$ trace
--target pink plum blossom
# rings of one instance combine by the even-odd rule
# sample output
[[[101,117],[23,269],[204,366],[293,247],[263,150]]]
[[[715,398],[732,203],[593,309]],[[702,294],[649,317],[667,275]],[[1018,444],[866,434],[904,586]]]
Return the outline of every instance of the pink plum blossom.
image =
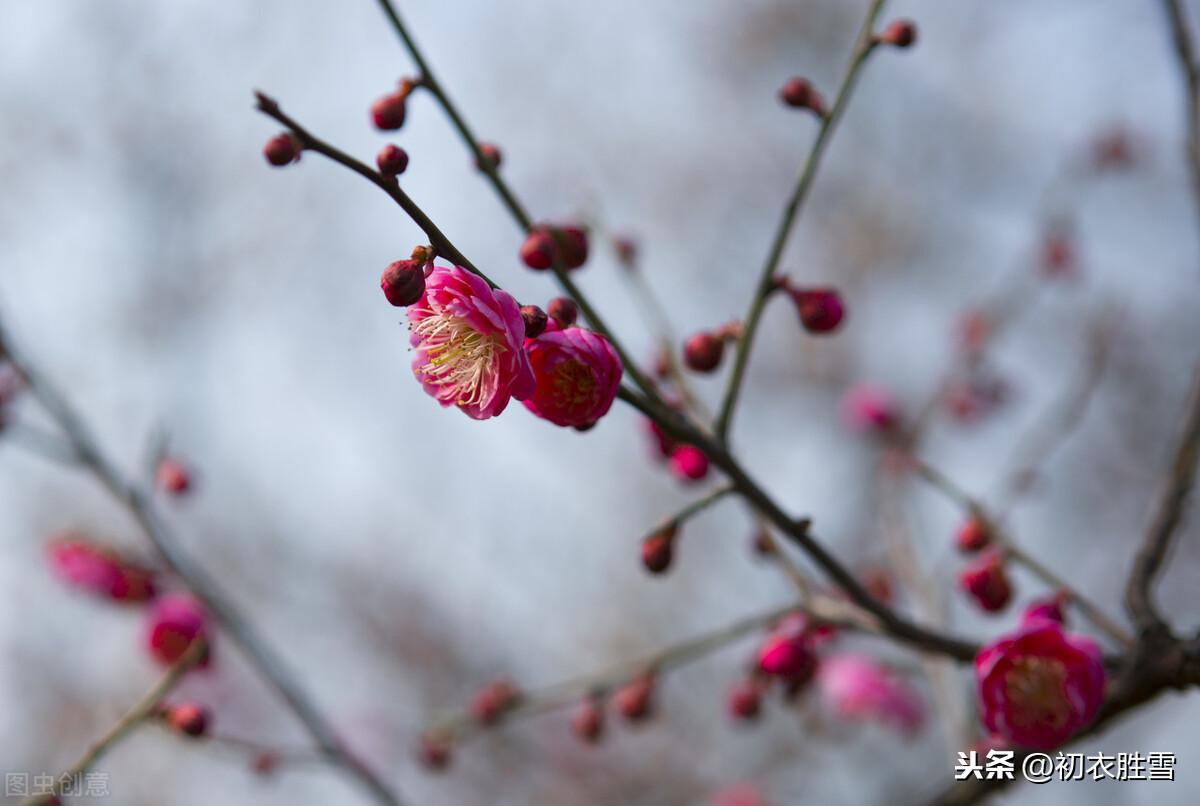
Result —
[[[851,654],[841,654],[823,658],[818,674],[818,685],[823,698],[834,712],[845,718],[854,720],[871,719],[890,724],[907,734],[912,734],[920,728],[924,719],[924,709],[916,692],[894,672],[870,658]]]
[[[557,425],[584,428],[591,426],[609,411],[618,390],[624,367],[613,347],[604,336],[584,328],[572,326],[560,329],[548,329],[542,335],[527,342],[526,350],[535,381],[534,391],[524,399],[524,405],[532,413]]]

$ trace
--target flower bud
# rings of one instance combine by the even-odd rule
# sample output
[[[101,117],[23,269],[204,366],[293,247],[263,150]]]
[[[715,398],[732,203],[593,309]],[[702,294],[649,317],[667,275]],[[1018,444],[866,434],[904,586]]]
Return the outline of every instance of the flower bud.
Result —
[[[183,464],[175,459],[167,457],[162,459],[159,463],[156,470],[156,482],[159,488],[173,495],[181,495],[189,491],[192,485],[191,475]]]
[[[748,678],[738,682],[730,689],[727,700],[728,713],[735,719],[743,721],[755,720],[759,715],[761,708],[762,686],[758,679]]]
[[[194,641],[201,640],[207,642],[201,666],[207,666],[211,652],[207,613],[202,604],[193,595],[180,593],[161,596],[154,603],[150,615],[146,639],[149,650],[156,660],[165,665],[174,664],[186,654]]]
[[[441,771],[448,767],[452,761],[453,755],[453,746],[451,737],[432,733],[426,733],[420,737],[417,750],[418,761],[429,771]]]
[[[571,729],[578,738],[589,744],[596,744],[602,739],[604,731],[604,721],[603,700],[597,696],[591,696],[584,700],[576,709],[571,718]]]
[[[268,140],[263,150],[264,155],[269,164],[276,167],[282,167],[299,160],[302,149],[300,141],[290,132],[284,132]]]
[[[980,557],[961,571],[959,577],[960,587],[973,598],[978,606],[986,612],[996,612],[1005,608],[1012,598],[1012,587],[1007,575],[1001,553],[996,550],[991,550]]]
[[[683,354],[685,363],[693,371],[706,373],[714,371],[719,365],[724,352],[724,341],[708,331],[694,334],[685,342]]]
[[[409,162],[409,157],[406,151],[402,148],[393,144],[386,144],[377,155],[377,165],[380,172],[386,176],[394,177],[405,172]]]
[[[644,721],[653,714],[655,678],[653,674],[647,673],[631,681],[614,693],[612,700],[614,706],[621,715],[628,721],[634,723]]]
[[[653,574],[661,574],[668,570],[673,559],[674,541],[678,532],[678,525],[674,521],[644,539],[642,546],[642,561],[647,570]]]
[[[406,110],[407,93],[398,91],[381,97],[372,104],[371,114],[374,125],[381,130],[389,131],[401,128],[405,120]]]
[[[489,726],[496,724],[503,716],[517,701],[517,692],[514,686],[507,680],[495,680],[476,693],[470,704],[470,712],[480,725]]]
[[[202,704],[189,702],[170,706],[165,711],[164,720],[172,729],[182,734],[193,737],[203,736],[207,731],[210,720],[209,710]]]
[[[1041,248],[1041,271],[1044,276],[1052,278],[1069,278],[1074,276],[1078,269],[1078,258],[1076,253],[1074,237],[1068,225],[1060,222],[1051,225],[1043,237]]]
[[[991,543],[991,537],[990,530],[984,522],[975,518],[971,518],[963,523],[956,534],[955,540],[958,550],[965,554],[972,554],[982,550]]]
[[[786,289],[795,303],[803,327],[809,332],[815,334],[822,334],[834,331],[842,322],[845,312],[841,297],[836,290],[825,288],[793,288],[789,286]]]
[[[520,308],[525,327],[525,337],[530,339],[535,338],[544,332],[548,323],[548,314],[541,308],[535,305],[527,305]]]
[[[544,270],[549,268],[553,265],[556,252],[556,245],[553,237],[546,228],[540,227],[531,230],[520,249],[520,257],[527,267],[537,270]]]
[[[1036,620],[1048,620],[1064,626],[1066,620],[1064,609],[1069,599],[1069,595],[1064,591],[1060,591],[1054,595],[1033,601],[1027,607],[1022,615],[1021,623],[1024,625]]]
[[[399,307],[411,305],[421,298],[425,290],[425,280],[424,267],[415,260],[402,260],[391,263],[384,271],[381,280],[381,287],[389,303]]]
[[[678,445],[672,452],[669,461],[669,468],[674,475],[681,480],[687,482],[699,481],[706,477],[709,469],[709,459],[703,451],[693,445]]]
[[[561,328],[568,328],[576,322],[578,315],[578,309],[576,303],[571,299],[564,297],[557,297],[549,301],[547,308],[547,314],[556,321]]]
[[[916,42],[917,36],[917,30],[915,25],[911,20],[899,19],[889,23],[878,37],[878,42],[899,48],[908,48]]]
[[[476,167],[481,170],[498,170],[502,163],[502,154],[499,148],[495,144],[488,142],[480,142],[478,146],[482,161],[476,158]]]
[[[884,433],[891,431],[899,420],[899,408],[890,391],[883,387],[868,383],[860,383],[847,390],[841,402],[841,413],[843,420],[850,429],[863,433],[869,432]]]
[[[563,263],[568,270],[579,268],[585,264],[588,257],[589,248],[587,231],[582,228],[575,226],[561,227],[557,232],[559,244],[562,252]]]
[[[801,684],[807,683],[814,675],[818,663],[806,618],[802,615],[798,614],[785,619],[771,633],[760,647],[758,654],[758,668],[765,674]]]
[[[794,77],[787,81],[779,91],[779,97],[785,105],[794,108],[808,109],[823,117],[826,113],[825,101],[819,91],[806,78]]]
[[[618,260],[623,267],[629,270],[636,269],[638,253],[637,244],[631,237],[619,235],[612,238],[612,245]]]
[[[751,543],[751,547],[755,554],[762,557],[770,557],[774,555],[776,551],[775,544],[767,527],[761,525],[752,533]]]

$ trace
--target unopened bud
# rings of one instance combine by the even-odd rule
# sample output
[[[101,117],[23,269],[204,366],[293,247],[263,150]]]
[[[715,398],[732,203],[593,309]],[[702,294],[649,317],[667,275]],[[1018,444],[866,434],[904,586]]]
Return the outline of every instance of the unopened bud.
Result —
[[[425,289],[425,278],[423,265],[414,260],[402,260],[391,263],[384,271],[381,280],[381,287],[389,303],[399,307],[411,305],[421,298]]]
[[[302,149],[300,141],[290,132],[284,132],[273,137],[265,144],[263,151],[264,155],[269,164],[276,167],[282,167],[299,160]]]
[[[514,686],[507,680],[498,680],[490,683],[478,692],[473,698],[470,705],[470,711],[478,723],[485,726],[495,725],[502,717],[517,701],[517,692]]]
[[[548,314],[541,308],[535,305],[527,305],[520,308],[525,327],[525,338],[536,338],[544,332],[547,326],[549,319]]]
[[[527,236],[520,249],[520,259],[530,268],[538,270],[544,270],[549,268],[553,265],[556,252],[556,245],[553,237],[546,228],[534,228]]]
[[[730,689],[727,700],[727,707],[731,716],[737,720],[748,721],[755,719],[759,716],[761,708],[762,685],[757,679],[747,678],[737,683]]]
[[[578,314],[578,307],[574,301],[565,297],[558,297],[551,300],[547,306],[547,314],[556,321],[561,328],[565,328],[572,325],[576,322]]]
[[[661,574],[667,571],[671,564],[673,557],[674,542],[678,532],[678,525],[673,521],[643,540],[642,549],[642,561],[647,570],[653,574]]]
[[[165,722],[174,730],[182,734],[193,737],[199,737],[206,733],[210,720],[208,708],[198,703],[183,703],[167,707],[164,716]]]
[[[705,331],[696,334],[688,338],[684,345],[683,355],[685,364],[694,371],[706,373],[714,371],[720,364],[724,349],[724,341],[711,332]]]
[[[837,328],[844,318],[845,310],[841,297],[837,291],[829,288],[793,288],[789,286],[787,290],[795,304],[803,326],[809,333],[820,334],[831,332]]]
[[[978,606],[986,612],[996,612],[1004,609],[1011,600],[1013,591],[1006,572],[1002,554],[996,550],[990,550],[960,572],[959,579],[960,587],[973,598]]]
[[[192,485],[191,475],[185,466],[178,460],[168,457],[162,459],[157,466],[155,476],[159,488],[173,495],[182,495],[190,490]]]
[[[825,101],[820,93],[809,80],[799,77],[795,77],[788,80],[779,91],[779,97],[785,105],[794,108],[810,109],[822,118],[826,113]]]
[[[907,48],[915,44],[917,37],[917,28],[911,20],[899,19],[889,23],[878,37],[880,43],[900,48]]]
[[[481,159],[477,158],[475,166],[481,170],[489,170],[494,171],[498,169],[502,162],[502,153],[496,145],[489,142],[480,142],[478,146]]]
[[[402,148],[393,144],[386,144],[377,155],[377,166],[382,174],[393,177],[405,172],[409,162],[409,157],[406,151]]]
[[[979,519],[971,518],[962,524],[955,536],[956,546],[963,554],[971,554],[982,550],[991,543],[991,534],[987,525]]]
[[[587,697],[576,709],[571,720],[571,728],[574,734],[583,741],[589,744],[596,744],[602,739],[604,731],[604,721],[603,702],[601,698],[597,696]]]
[[[425,768],[431,771],[441,771],[448,767],[452,761],[453,755],[453,746],[451,737],[432,733],[427,733],[420,738],[417,750],[417,758]]]
[[[612,700],[614,707],[625,719],[631,722],[640,722],[650,717],[653,712],[653,699],[655,684],[654,674],[646,673],[631,681],[614,693]]]
[[[374,125],[379,129],[387,131],[396,130],[402,127],[406,117],[406,108],[407,94],[402,92],[394,92],[380,98],[373,103],[371,109],[371,114]]]

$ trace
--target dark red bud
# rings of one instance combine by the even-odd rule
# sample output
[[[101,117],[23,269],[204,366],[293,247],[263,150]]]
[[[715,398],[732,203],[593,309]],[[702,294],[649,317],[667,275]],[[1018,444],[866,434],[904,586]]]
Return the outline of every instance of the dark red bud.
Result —
[[[990,544],[991,536],[988,526],[978,519],[972,518],[963,523],[956,534],[956,546],[962,553],[967,554],[978,552]]]
[[[502,163],[502,153],[496,145],[488,142],[481,142],[478,146],[483,162],[478,159],[476,161],[476,167],[482,170],[489,168],[494,171],[498,169]]]
[[[584,229],[574,226],[562,227],[558,232],[558,241],[561,248],[563,263],[567,269],[577,269],[585,264],[589,253],[588,235]]]
[[[694,371],[706,373],[714,371],[720,364],[724,349],[724,341],[712,333],[706,331],[691,336],[685,343],[683,353],[684,361],[688,367]]]
[[[299,160],[302,149],[301,143],[291,132],[284,132],[268,140],[263,150],[264,155],[269,164],[278,167],[285,166]]]
[[[1013,591],[1005,569],[1003,558],[999,551],[993,550],[986,553],[961,571],[959,578],[960,587],[973,598],[978,606],[986,612],[996,612],[1004,609],[1011,600]]]
[[[544,270],[552,267],[557,249],[553,236],[544,228],[534,228],[529,234],[520,249],[520,257],[527,267],[538,270]]]
[[[427,769],[431,771],[441,771],[448,767],[452,761],[453,755],[453,746],[450,737],[431,734],[424,734],[419,741],[417,751],[418,760]]]
[[[386,144],[377,155],[377,165],[381,173],[387,176],[396,176],[405,172],[409,162],[409,156],[405,150],[393,144]]]
[[[614,236],[612,240],[612,244],[621,265],[627,269],[632,269],[636,267],[638,253],[637,244],[632,238],[625,236]]]
[[[779,97],[785,105],[794,108],[810,109],[819,116],[824,116],[826,112],[825,101],[817,89],[806,79],[799,77],[795,77],[788,80],[779,91]]]
[[[844,305],[838,292],[832,289],[818,288],[799,289],[789,288],[790,293],[796,305],[803,327],[811,333],[820,334],[831,332],[836,329],[844,318]]]
[[[631,722],[642,722],[653,714],[653,699],[655,683],[655,677],[651,674],[645,674],[631,681],[614,693],[612,700],[615,708],[625,719]]]
[[[478,723],[485,726],[495,725],[510,707],[516,703],[517,697],[517,692],[514,686],[507,680],[498,680],[490,683],[478,692],[473,698],[470,705],[470,711]]]
[[[399,307],[413,304],[421,298],[425,289],[424,267],[418,262],[413,260],[400,260],[389,265],[382,274],[381,287],[389,303]]]
[[[525,326],[525,334],[526,338],[535,338],[544,332],[548,323],[548,314],[540,307],[533,305],[526,305],[521,308],[521,313]]]
[[[598,697],[589,697],[576,708],[571,720],[571,729],[576,736],[586,743],[591,744],[596,744],[603,738],[604,728],[604,722],[603,701]]]
[[[762,686],[760,682],[753,678],[748,678],[737,683],[730,689],[727,700],[728,711],[733,718],[744,721],[749,721],[758,717],[761,709]]]
[[[167,707],[164,717],[167,724],[174,730],[182,734],[193,737],[199,737],[206,733],[210,719],[208,709],[203,705],[196,703],[184,703]]]
[[[569,298],[561,297],[551,299],[547,306],[547,314],[556,321],[561,328],[565,328],[572,325],[576,322],[578,315],[578,308],[575,302]]]
[[[897,19],[888,24],[878,38],[880,43],[900,48],[907,48],[913,45],[917,39],[917,28],[911,20],[903,19]]]
[[[394,92],[380,98],[373,103],[371,109],[371,114],[374,125],[379,129],[389,131],[401,128],[405,120],[407,93],[399,92]]]
[[[672,562],[674,542],[679,529],[675,523],[671,523],[644,539],[642,546],[642,561],[647,570],[653,574],[661,574],[668,570]]]
[[[159,488],[173,495],[181,495],[189,491],[192,485],[191,475],[187,469],[180,461],[169,457],[161,460],[156,470],[156,481]]]

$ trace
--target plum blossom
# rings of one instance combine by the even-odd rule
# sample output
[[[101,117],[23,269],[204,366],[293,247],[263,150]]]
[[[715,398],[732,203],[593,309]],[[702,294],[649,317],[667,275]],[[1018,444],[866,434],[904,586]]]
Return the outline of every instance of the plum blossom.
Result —
[[[893,672],[870,658],[851,654],[838,654],[823,659],[818,672],[818,685],[823,698],[834,712],[845,718],[854,720],[871,719],[890,724],[908,735],[916,732],[923,724],[924,712],[921,700],[913,689]]]
[[[501,414],[512,397],[522,401],[534,392],[534,377],[523,347],[525,326],[518,305],[508,293],[491,287],[479,276],[460,267],[436,266],[427,275],[425,291],[417,302],[408,308],[412,344],[416,352],[412,371],[428,393],[445,406],[455,405],[473,419],[486,419]]]
[[[535,382],[534,391],[524,399],[524,406],[532,413],[557,425],[584,428],[591,426],[608,412],[617,393],[623,371],[622,362],[605,336],[583,328],[571,326],[559,329],[548,329],[542,335],[528,341],[526,349]]]

